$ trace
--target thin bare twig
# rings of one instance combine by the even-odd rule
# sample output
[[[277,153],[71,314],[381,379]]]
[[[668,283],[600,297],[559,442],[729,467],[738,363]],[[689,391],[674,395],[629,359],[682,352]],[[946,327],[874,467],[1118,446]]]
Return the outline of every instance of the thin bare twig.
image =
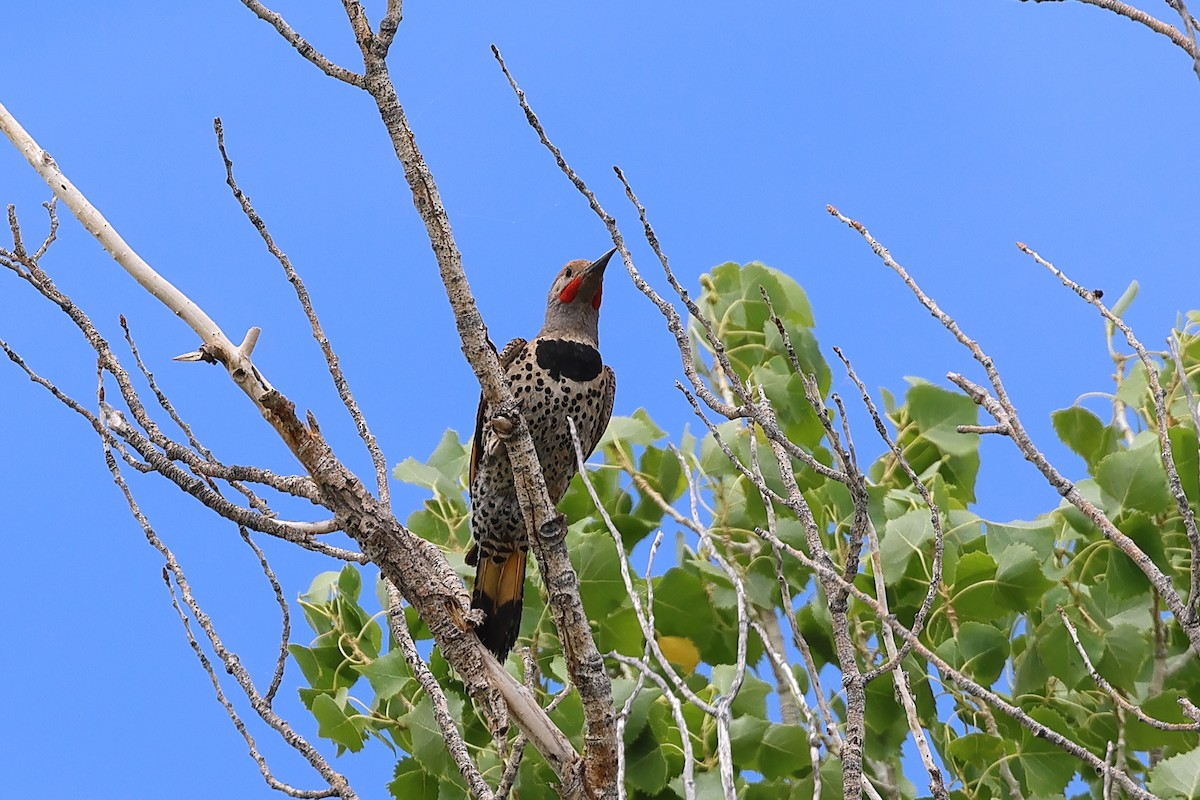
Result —
[[[1021,709],[980,684],[945,661],[893,616],[887,614],[876,599],[853,584],[844,581],[838,571],[780,540],[770,531],[755,529],[757,534],[826,579],[839,583],[844,591],[867,606],[876,617],[889,627],[902,639],[910,643],[913,651],[920,655],[969,694],[996,708],[1012,718],[1035,736],[1051,743],[1080,760],[1099,773],[1110,773],[1133,796],[1143,800],[1154,800],[1154,795],[1140,786],[1125,772],[1112,769],[1088,750],[1065,736],[1032,718]]]
[[[359,88],[364,88],[366,81],[365,77],[335,64],[327,58],[293,29],[279,13],[272,11],[256,0],[242,0],[243,4],[262,20],[273,26],[280,35],[297,50],[300,55],[329,76]]]
[[[1197,48],[1194,37],[1185,34],[1169,24],[1160,20],[1144,11],[1119,0],[1078,0],[1080,2],[1098,7],[1110,11],[1146,27],[1155,32],[1168,38],[1177,46],[1184,50],[1195,60],[1200,57],[1200,48]],[[1035,0],[1035,2],[1045,2],[1048,0]],[[1190,32],[1192,26],[1189,22],[1188,27]],[[1171,1],[1167,1],[1179,10]]]
[[[965,334],[954,319],[947,314],[924,292],[910,275],[868,231],[862,224],[843,215],[832,206],[827,206],[829,213],[857,232],[884,264],[897,273],[922,305],[966,348],[983,368],[995,393],[994,397],[977,385],[957,373],[949,373],[947,377],[990,414],[998,423],[1008,428],[1010,437],[1023,455],[1039,470],[1050,485],[1098,527],[1104,536],[1121,550],[1145,575],[1176,619],[1196,653],[1200,653],[1200,620],[1196,620],[1174,588],[1171,580],[1135,542],[1118,529],[1102,510],[1085,498],[1075,485],[1061,474],[1034,444],[1019,417],[991,357],[984,352],[978,343]]]
[[[290,788],[273,778],[265,762],[238,716],[224,697],[211,666],[188,628],[187,637],[218,692],[218,698],[247,742],[251,754],[269,785],[294,796],[308,798],[338,796],[346,800],[356,800],[357,795],[344,777],[330,766],[324,757],[283,719],[273,711],[269,702],[259,693],[237,655],[227,649],[218,635],[212,622],[193,597],[189,583],[173,553],[160,538],[140,509],[112,454],[107,442],[103,441],[105,461],[115,482],[124,496],[132,514],[149,542],[164,558],[164,579],[174,581],[184,602],[205,634],[227,673],[231,675],[240,687],[258,716],[308,761],[313,768],[329,784],[329,790],[321,792],[303,792]]]
[[[288,280],[292,285],[310,326],[313,337],[317,342],[325,359],[329,374],[339,395],[368,451],[375,469],[378,497],[383,507],[390,511],[389,475],[386,460],[352,392],[341,368],[339,359],[327,337],[314,308],[312,300],[303,281],[287,256],[277,246],[265,223],[236,182],[233,172],[233,164],[226,151],[223,127],[220,118],[214,118],[214,130],[226,173],[226,181],[243,212],[258,232],[272,256],[279,262]]]
[[[941,587],[944,551],[944,530],[942,525],[940,508],[924,483],[910,465],[902,450],[891,437],[867,389],[855,372],[849,360],[840,349],[835,347],[834,352],[844,364],[847,374],[858,389],[863,402],[875,425],[877,432],[929,509],[930,523],[934,536],[934,550],[929,585],[912,623],[911,630],[915,636],[921,634],[926,618]],[[875,675],[897,667],[909,650],[906,645],[891,655],[886,663],[867,674],[867,680],[873,679]],[[881,602],[886,602],[885,595],[880,595]]]
[[[449,706],[445,693],[428,666],[419,654],[406,622],[400,592],[390,581],[385,581],[389,603],[386,611],[389,628],[411,671],[424,690],[431,703],[434,717],[446,743],[447,752],[451,756],[474,796],[480,800],[494,800],[493,792],[484,780],[477,766],[472,760]]]
[[[267,705],[271,706],[282,681],[289,652],[288,647],[290,636],[290,609],[280,584],[264,553],[245,528],[239,525],[239,535],[256,556],[262,570],[270,585],[277,605],[281,612],[280,639],[274,672],[268,688],[263,697]]]
[[[1111,698],[1114,704],[1127,713],[1131,713],[1142,722],[1156,729],[1164,731],[1182,731],[1193,732],[1200,731],[1200,723],[1172,723],[1157,719],[1148,715],[1139,707],[1127,699],[1108,682],[1097,670],[1082,644],[1077,631],[1063,607],[1059,604],[1057,611],[1077,651],[1084,662],[1090,676],[1097,686]]]
[[[1025,244],[1017,243],[1020,249],[1053,274],[1066,286],[1087,302],[1094,306],[1109,323],[1121,331],[1130,347],[1135,351],[1147,374],[1151,398],[1155,412],[1155,425],[1161,459],[1166,474],[1168,487],[1180,514],[1191,550],[1190,587],[1185,606],[1187,615],[1179,621],[1186,628],[1200,629],[1200,609],[1196,608],[1200,595],[1200,535],[1191,505],[1184,492],[1169,439],[1165,391],[1161,384],[1158,366],[1128,325],[1105,306],[1096,293],[1083,288]],[[1195,647],[1200,653],[1200,644]]]

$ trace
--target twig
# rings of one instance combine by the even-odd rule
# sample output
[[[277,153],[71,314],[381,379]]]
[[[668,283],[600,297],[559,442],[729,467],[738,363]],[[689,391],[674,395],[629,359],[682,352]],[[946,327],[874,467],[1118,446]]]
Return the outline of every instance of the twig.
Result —
[[[192,448],[209,462],[222,467],[210,451],[199,442],[191,427],[178,413],[170,400],[158,385],[152,372],[143,361],[125,316],[121,314],[118,319],[127,344],[138,368],[142,374],[160,406],[184,434]],[[275,516],[268,504],[241,481],[231,480],[229,484],[245,496],[252,507],[258,512],[268,516]],[[210,486],[216,490],[215,484],[210,480]],[[192,470],[201,474],[197,469]]]
[[[385,581],[388,600],[387,616],[389,628],[411,671],[424,690],[431,703],[434,717],[446,743],[447,752],[451,756],[474,796],[480,800],[494,800],[493,792],[484,780],[477,766],[471,759],[467,746],[450,711],[448,701],[442,688],[428,666],[418,652],[405,620],[400,591],[389,581]]]
[[[1006,425],[975,425],[966,424],[956,426],[956,432],[963,434],[978,434],[982,435],[991,434],[995,434],[1005,436],[1009,435],[1009,431]]]
[[[1184,723],[1171,723],[1154,718],[1145,713],[1142,709],[1128,700],[1109,683],[1097,670],[1082,644],[1077,631],[1063,607],[1059,604],[1057,611],[1077,651],[1084,662],[1090,676],[1097,686],[1111,698],[1114,704],[1124,711],[1132,714],[1142,722],[1156,729],[1164,731],[1180,731],[1195,732],[1200,731],[1200,722]]]
[[[100,213],[61,171],[52,157],[36,143],[4,106],[0,103],[0,129],[83,225],[101,244],[114,260],[148,291],[178,315],[203,341],[201,352],[223,364],[236,384],[261,407],[261,400],[272,388],[254,367],[250,357],[255,341],[249,335],[242,346],[235,346],[225,335],[217,324],[184,294],[150,267],[123,239]]]
[[[925,294],[904,268],[894,260],[888,250],[873,237],[862,224],[846,217],[829,205],[828,212],[859,233],[885,265],[897,273],[922,305],[968,350],[984,369],[995,392],[995,397],[957,373],[951,373],[946,376],[1009,431],[1009,436],[1024,456],[1064,498],[1095,523],[1105,537],[1114,543],[1145,575],[1172,612],[1196,653],[1200,653],[1200,620],[1195,620],[1174,588],[1170,577],[1164,574],[1152,560],[1097,507],[1083,496],[1074,484],[1062,476],[1035,445],[1025,429],[1005,389],[999,373],[992,360],[977,343],[965,334],[954,319],[940,309],[934,300]]]
[[[681,738],[681,748],[684,760],[683,771],[683,782],[685,793],[685,800],[694,800],[696,789],[694,779],[695,756],[686,719],[683,714],[682,703],[670,684],[644,660],[627,656],[612,650],[607,657],[623,664],[637,669],[640,675],[651,680],[659,689],[669,705]]]
[[[359,555],[325,545],[255,514],[236,509],[207,489],[202,481],[195,481],[197,496],[247,527],[282,536],[315,550],[353,561],[371,560],[397,585],[429,626],[435,640],[472,695],[478,697],[497,690],[516,705],[513,714],[519,724],[540,729],[530,740],[548,749],[542,754],[563,780],[564,792],[581,785],[579,757],[536,704],[525,706],[510,687],[514,680],[487,654],[465,621],[470,599],[461,581],[438,548],[412,535],[370,495],[329,449],[311,413],[304,423],[297,418],[294,405],[271,387],[249,359],[258,334],[253,328],[240,346],[234,346],[204,313],[138,258],[4,109],[0,105],[0,126],[81,221],[105,244],[120,264],[199,333],[204,342],[194,359],[220,361],[308,471],[319,492],[320,502],[333,512],[340,525],[364,550]],[[77,307],[38,269],[29,276],[43,295],[61,307],[74,320],[121,386],[122,394],[140,426],[157,431],[107,344]],[[587,662],[593,714],[607,706],[611,723],[611,694],[606,705],[604,690],[610,685],[598,657]],[[191,489],[193,479],[151,447],[139,453],[179,485]],[[476,311],[478,351],[483,354],[477,365],[497,386],[502,380]],[[150,445],[116,409],[108,408],[103,423]],[[605,743],[604,724],[593,724],[592,752]],[[528,451],[522,464],[538,468],[526,428],[522,430]],[[385,99],[390,85],[384,72],[381,92]],[[606,762],[602,756],[593,761],[603,774]],[[561,563],[570,564],[560,540]],[[465,281],[455,297],[462,301]],[[106,443],[111,442],[111,433],[100,434]],[[490,358],[492,371],[480,365]]]
[[[1079,0],[1079,2],[1092,5],[1110,11],[1142,25],[1159,34],[1165,36],[1195,59],[1200,58],[1200,48],[1197,48],[1194,39],[1184,34],[1174,27],[1133,6],[1119,0]],[[1035,2],[1044,2],[1047,0],[1035,0]]]
[[[903,665],[903,657],[897,647],[894,633],[888,626],[882,626],[882,634],[889,662],[894,662],[893,672],[896,691],[904,709],[907,722],[923,766],[930,778],[930,790],[934,797],[940,800],[949,800],[945,779],[933,756],[921,724],[909,684],[908,675]],[[869,524],[867,534],[877,597],[883,610],[888,611],[885,577],[878,537],[873,524]]]
[[[652,593],[647,600],[647,608],[643,608],[638,594],[633,585],[627,557],[621,544],[620,534],[598,495],[588,473],[573,419],[568,416],[568,423],[575,451],[581,479],[618,549],[618,561],[623,581],[641,630],[646,646],[650,648],[660,668],[666,673],[675,689],[690,703],[710,715],[715,715],[716,707],[696,695],[672,666],[659,647],[655,633],[650,622],[650,615],[647,609],[652,602]]]
[[[337,65],[328,59],[294,30],[281,15],[267,8],[257,0],[242,0],[243,4],[261,19],[274,27],[283,38],[296,49],[299,54],[327,75],[341,81],[363,89],[366,81],[365,77]]]
[[[566,784],[573,787],[581,767],[582,784],[600,797],[615,797],[616,742],[611,683],[594,642],[579,598],[578,581],[565,546],[566,527],[549,500],[544,479],[527,426],[488,339],[485,326],[469,287],[446,211],[432,175],[420,151],[389,74],[379,36],[388,44],[393,33],[374,34],[358,1],[344,0],[344,5],[363,58],[364,75],[335,75],[367,91],[375,102],[413,195],[414,205],[424,223],[456,322],[463,350],[481,386],[482,393],[497,415],[512,423],[513,430],[505,445],[514,474],[514,483],[532,549],[549,595],[548,602],[572,681],[578,688],[587,727],[583,762],[556,763]],[[281,18],[254,0],[242,0],[255,13],[271,22],[284,38],[329,75],[333,73],[297,43],[304,42]],[[399,20],[399,4],[390,3],[385,17],[389,25]],[[407,597],[408,588],[398,584]]]
[[[192,631],[190,622],[180,606],[169,569],[164,566],[162,574],[170,595],[172,606],[179,618],[190,646],[209,678],[214,690],[216,697],[247,744],[250,754],[268,785],[273,789],[294,798],[320,798],[341,796],[337,790],[332,788],[324,790],[300,790],[283,783],[275,778],[240,716],[224,693],[210,660],[201,648]]]
[[[223,128],[220,118],[214,118],[214,130],[226,173],[226,182],[244,213],[261,236],[268,250],[279,262],[288,280],[292,285],[310,326],[313,337],[317,342],[325,359],[328,371],[340,398],[352,419],[368,451],[375,469],[378,496],[384,508],[390,510],[389,478],[386,460],[350,388],[340,365],[340,361],[325,333],[314,308],[312,300],[303,281],[287,256],[276,245],[265,223],[236,182],[233,172],[233,164],[226,151]]]
[[[878,619],[893,630],[897,636],[911,644],[912,650],[920,655],[969,694],[993,706],[1012,718],[1035,736],[1049,742],[1082,761],[1099,773],[1110,773],[1133,796],[1143,800],[1154,800],[1155,796],[1140,786],[1126,773],[1110,768],[1088,750],[1065,736],[1032,718],[1021,709],[975,681],[940,657],[900,622],[886,613],[879,602],[853,584],[844,581],[838,571],[780,540],[773,533],[759,528],[754,531],[764,539],[828,580],[839,583],[844,591],[867,606]]]
[[[267,705],[271,706],[282,681],[288,655],[288,645],[290,637],[290,609],[280,584],[264,553],[244,527],[239,526],[239,535],[256,556],[261,568],[271,587],[277,604],[281,612],[280,640],[274,673],[269,686],[263,697]]]
[[[107,443],[103,442],[105,460],[116,484],[124,496],[132,514],[149,542],[165,558],[164,577],[169,573],[188,608],[210,642],[214,652],[221,661],[227,673],[233,676],[259,717],[279,734],[290,746],[301,754],[329,785],[331,791],[293,794],[297,797],[319,797],[338,796],[346,800],[356,800],[357,796],[344,776],[334,770],[319,752],[272,710],[269,702],[257,692],[249,675],[236,655],[225,647],[210,619],[194,599],[188,582],[172,551],[162,541],[141,511],[128,486]],[[218,697],[247,742],[252,755],[270,786],[283,790],[284,785],[274,779],[241,721],[221,692],[212,669],[189,630],[188,638],[218,692]]]
[[[1135,351],[1146,372],[1155,413],[1156,431],[1161,459],[1167,478],[1168,487],[1180,514],[1191,550],[1190,588],[1185,605],[1187,614],[1180,620],[1182,627],[1200,630],[1200,611],[1197,607],[1197,601],[1200,596],[1200,535],[1190,503],[1184,492],[1169,439],[1165,391],[1162,387],[1158,368],[1146,349],[1127,324],[1106,307],[1095,293],[1084,288],[1069,278],[1060,270],[1023,243],[1017,243],[1020,249],[1053,274],[1065,285],[1096,308],[1109,323],[1121,331],[1130,347]],[[1200,653],[1200,643],[1195,648]],[[1180,376],[1186,382],[1187,376]]]
[[[834,352],[844,364],[848,375],[859,391],[864,404],[873,420],[877,432],[929,509],[930,523],[934,536],[934,548],[929,585],[912,623],[911,630],[914,635],[920,635],[926,619],[938,592],[941,588],[945,540],[940,508],[926,486],[909,463],[902,450],[889,434],[867,389],[855,372],[849,360],[840,349],[835,347]],[[877,675],[897,667],[908,651],[907,645],[889,656],[888,662],[867,674],[866,678],[869,682]],[[881,603],[886,603],[886,595],[879,594]]]
[[[1188,9],[1184,0],[1166,0],[1167,4],[1176,10],[1183,24],[1184,32],[1190,45],[1190,54],[1200,54],[1200,48],[1197,44],[1196,32],[1197,22]],[[1193,55],[1193,70],[1200,78],[1200,55]]]

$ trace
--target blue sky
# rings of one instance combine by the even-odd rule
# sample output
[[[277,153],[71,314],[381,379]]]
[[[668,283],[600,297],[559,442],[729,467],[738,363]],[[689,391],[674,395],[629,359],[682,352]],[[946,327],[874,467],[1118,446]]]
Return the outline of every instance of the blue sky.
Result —
[[[610,247],[605,231],[537,143],[488,50],[497,43],[557,144],[621,222],[643,274],[665,286],[610,167],[620,164],[639,193],[683,282],[722,262],[759,260],[792,274],[810,294],[822,347],[842,346],[868,385],[901,392],[909,374],[941,382],[948,370],[979,376],[966,355],[852,233],[825,213],[827,202],[864,223],[996,360],[1029,429],[1072,476],[1083,465],[1054,445],[1048,414],[1110,381],[1101,321],[1012,244],[1024,240],[1081,282],[1116,296],[1135,278],[1143,288],[1127,319],[1155,347],[1196,298],[1194,152],[1199,86],[1186,56],[1163,38],[1090,6],[1005,0],[780,4],[649,3],[468,5],[409,1],[390,62],[397,89],[444,197],[478,304],[497,340],[536,332],[549,279],[565,260],[598,256]],[[471,426],[478,389],[461,354],[427,241],[370,98],[319,73],[236,1],[101,4],[9,2],[0,7],[0,98],[143,257],[205,308],[236,341],[251,324],[264,328],[255,362],[299,405],[313,410],[347,462],[366,477],[370,464],[343,413],[289,287],[227,191],[210,123],[220,115],[241,184],[303,276],[390,464],[429,453],[445,429]],[[173,797],[270,796],[183,639],[159,576],[162,561],[144,542],[107,473],[94,433],[6,362],[0,365],[0,488],[7,512],[6,722],[0,734],[12,795],[138,797],[171,787]],[[169,359],[196,346],[190,332],[121,273],[77,224],[67,218],[44,266],[115,342],[124,312],[153,371],[206,443],[225,461],[295,471],[291,457],[221,372]],[[261,677],[269,673],[276,615],[251,556],[234,534],[159,480],[131,476],[139,501],[176,552],[229,643]],[[601,347],[619,376],[616,414],[642,407],[674,433],[692,418],[673,385],[679,369],[661,319],[618,268],[606,285]],[[63,316],[6,273],[0,276],[0,336],[77,398],[94,397],[94,357]],[[979,513],[998,519],[1033,517],[1058,501],[1006,441],[984,441]],[[330,58],[353,68],[356,51],[339,2],[306,0],[273,6]],[[8,145],[0,148],[0,203],[16,203],[29,241],[42,229],[47,189]],[[326,563],[268,540],[263,543],[293,598]],[[365,795],[378,795],[391,759],[379,749],[339,763]],[[305,765],[259,732],[281,778],[312,788]],[[281,694],[281,709],[312,739],[316,728],[298,709],[293,680]],[[397,485],[395,505],[402,519],[422,496]],[[835,370],[834,388],[852,399],[854,387]],[[858,450],[877,453],[862,428]]]

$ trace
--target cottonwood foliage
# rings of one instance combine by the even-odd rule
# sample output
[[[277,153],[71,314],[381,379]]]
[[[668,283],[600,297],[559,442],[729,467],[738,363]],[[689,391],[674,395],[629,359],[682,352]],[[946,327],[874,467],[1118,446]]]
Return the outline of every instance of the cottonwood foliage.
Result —
[[[570,522],[569,547],[599,648],[663,669],[651,656],[622,572],[623,560],[661,652],[694,695],[711,704],[739,677],[738,581],[754,628],[744,640],[744,677],[732,703],[729,728],[738,797],[755,800],[841,796],[837,737],[823,723],[822,700],[840,727],[845,713],[827,600],[815,575],[755,532],[768,531],[798,550],[809,550],[800,521],[779,504],[768,513],[760,491],[723,451],[713,433],[665,432],[642,410],[613,420],[587,474],[614,528],[609,529],[579,476],[559,506]],[[956,430],[978,422],[976,404],[958,392],[914,379],[900,397],[884,392],[883,409],[901,452],[940,508],[945,536],[942,577],[920,639],[955,670],[1131,775],[1159,797],[1200,797],[1200,747],[1178,700],[1200,697],[1200,663],[1141,571],[1080,512],[1066,503],[1026,520],[987,521],[972,511],[980,465],[979,435]],[[467,795],[423,691],[378,620],[387,600],[374,576],[350,566],[318,576],[300,601],[316,638],[290,649],[310,685],[301,696],[339,752],[386,746],[398,755],[391,792],[397,798],[447,798]],[[1053,429],[1082,460],[1076,485],[1186,593],[1191,555],[1178,508],[1167,488],[1144,365],[1117,352],[1108,331],[1118,378],[1101,403],[1055,411]],[[802,289],[784,274],[759,264],[727,264],[703,276],[699,306],[712,321],[737,374],[768,397],[789,440],[832,465],[826,431],[809,402],[761,290],[765,288],[803,372],[814,376],[824,405],[839,419],[830,395],[831,371],[818,346],[812,310]],[[959,682],[911,651],[903,660],[918,716],[955,797],[1101,795],[1104,781],[1069,754],[963,690]],[[721,797],[715,720],[666,680],[663,688],[610,657],[618,710],[624,712],[625,782],[631,798],[683,798],[687,740],[693,755],[697,797]],[[869,506],[890,612],[909,626],[926,595],[934,568],[934,533],[927,503],[890,450],[869,466]],[[450,430],[424,464],[410,458],[395,468],[395,478],[427,488],[432,495],[408,520],[408,528],[444,549],[465,579],[470,534],[464,484],[470,446]],[[916,797],[912,736],[889,671],[866,685],[865,774],[882,797]],[[1159,364],[1169,412],[1169,437],[1185,492],[1194,507],[1200,497],[1197,433],[1184,387],[1200,388],[1200,315],[1191,314],[1178,332],[1184,375],[1164,353]],[[516,655],[507,664],[547,705],[568,680],[535,570],[531,570],[519,647],[528,647],[537,670],[529,675]],[[795,462],[796,476],[834,563],[843,565],[855,508],[847,487]],[[508,758],[436,649],[429,659],[489,783],[499,782]],[[848,615],[855,651],[864,672],[886,660],[877,613],[851,596]],[[512,793],[526,800],[555,797],[553,773],[533,748],[527,748]],[[759,429],[734,420],[718,426],[719,435],[742,466],[757,460],[751,443],[768,452]],[[581,746],[582,712],[576,695],[567,693],[549,716]],[[800,698],[782,671],[771,668],[759,630],[776,633]],[[865,553],[855,585],[874,596],[874,565]],[[770,457],[760,465],[769,488],[785,492]],[[417,641],[429,640],[429,631],[409,608],[408,626]],[[1114,693],[1162,724],[1155,728],[1115,702]],[[704,538],[669,514],[667,507],[703,526]],[[725,381],[710,359],[705,375],[718,391]],[[884,449],[857,433],[858,453]]]

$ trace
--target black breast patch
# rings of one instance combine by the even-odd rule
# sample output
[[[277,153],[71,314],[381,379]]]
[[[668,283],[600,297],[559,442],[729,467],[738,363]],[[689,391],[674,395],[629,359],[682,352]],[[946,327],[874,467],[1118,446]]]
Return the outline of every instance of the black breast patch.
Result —
[[[597,378],[603,367],[601,356],[595,347],[574,341],[546,339],[539,341],[536,347],[536,358],[538,366],[549,373],[552,380],[558,381],[561,376],[580,382],[587,382]]]

